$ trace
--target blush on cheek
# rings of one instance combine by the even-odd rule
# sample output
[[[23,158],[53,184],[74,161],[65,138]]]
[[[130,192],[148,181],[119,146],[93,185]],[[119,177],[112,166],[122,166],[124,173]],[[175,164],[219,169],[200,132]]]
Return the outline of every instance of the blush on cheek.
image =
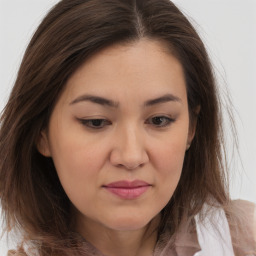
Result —
[[[161,169],[167,170],[167,172],[180,172],[182,168],[185,154],[185,147],[184,147],[180,145],[172,145],[168,148],[167,146],[165,149],[166,150],[158,151],[158,164],[160,165],[159,167],[160,171]]]
[[[161,158],[159,154],[158,168],[157,168],[159,171],[162,170],[162,174],[160,177],[162,178],[161,182],[162,184],[166,184],[166,188],[167,186],[173,193],[179,181],[181,175],[185,153],[184,149],[174,150],[176,149],[167,151],[163,152],[162,151]]]

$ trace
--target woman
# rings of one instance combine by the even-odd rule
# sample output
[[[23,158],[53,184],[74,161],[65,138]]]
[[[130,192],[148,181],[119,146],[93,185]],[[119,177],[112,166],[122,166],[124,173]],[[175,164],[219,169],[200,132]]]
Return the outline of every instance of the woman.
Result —
[[[21,247],[9,254],[26,255],[167,255],[255,255],[256,249],[254,205],[246,202],[231,202],[228,192],[226,172],[223,156],[223,141],[219,100],[211,66],[203,44],[195,30],[181,12],[168,0],[145,0],[129,1],[113,0],[62,0],[54,7],[42,22],[28,46],[14,87],[1,119],[0,144],[0,189],[1,201],[7,228],[16,230],[22,237]]]

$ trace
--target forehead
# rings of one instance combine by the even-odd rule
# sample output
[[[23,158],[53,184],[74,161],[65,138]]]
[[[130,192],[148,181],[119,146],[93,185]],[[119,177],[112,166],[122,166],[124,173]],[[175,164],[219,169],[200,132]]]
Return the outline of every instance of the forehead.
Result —
[[[82,93],[87,93],[96,94],[100,96],[118,97],[120,95],[125,95],[128,97],[130,93],[137,92],[133,97],[144,96],[147,98],[153,98],[158,95],[169,93],[176,94],[180,97],[186,97],[186,89],[184,76],[182,66],[178,60],[162,42],[145,39],[127,44],[119,44],[110,46],[102,50],[85,61],[79,68],[70,78],[67,83],[65,94],[70,99],[78,96]]]

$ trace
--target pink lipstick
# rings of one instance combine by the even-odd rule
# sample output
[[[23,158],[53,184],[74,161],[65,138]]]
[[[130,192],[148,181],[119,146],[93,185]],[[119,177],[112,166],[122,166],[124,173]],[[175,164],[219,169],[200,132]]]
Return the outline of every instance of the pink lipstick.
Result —
[[[123,199],[135,199],[139,197],[148,190],[151,186],[151,185],[143,181],[139,180],[134,180],[136,181],[119,181],[108,184],[103,186],[105,189],[114,194],[118,196]]]

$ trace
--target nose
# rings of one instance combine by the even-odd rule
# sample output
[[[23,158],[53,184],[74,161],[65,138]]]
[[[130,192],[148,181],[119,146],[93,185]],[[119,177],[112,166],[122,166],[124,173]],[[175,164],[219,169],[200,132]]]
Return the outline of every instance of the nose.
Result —
[[[135,128],[127,127],[123,129],[117,134],[115,136],[114,146],[111,152],[110,161],[114,166],[121,167],[131,170],[144,166],[149,160],[149,157],[145,145],[143,135]]]

